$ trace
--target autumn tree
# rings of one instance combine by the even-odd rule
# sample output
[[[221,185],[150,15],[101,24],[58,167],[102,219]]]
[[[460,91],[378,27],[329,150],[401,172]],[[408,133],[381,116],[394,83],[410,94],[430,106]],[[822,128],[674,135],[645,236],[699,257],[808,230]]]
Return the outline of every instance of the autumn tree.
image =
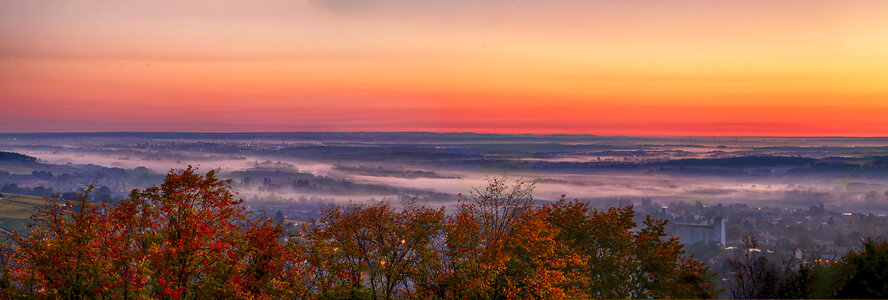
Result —
[[[29,297],[42,297],[55,296],[63,298],[96,297],[105,296],[119,280],[105,270],[113,268],[113,262],[102,258],[108,254],[106,246],[113,240],[102,234],[108,231],[107,223],[102,212],[107,208],[104,204],[89,202],[90,186],[75,200],[48,199],[45,206],[32,216],[33,223],[28,237],[13,231],[8,238],[13,247],[12,252],[5,252],[9,267],[3,272],[8,286],[4,292]]]
[[[387,201],[326,207],[319,219],[305,224],[299,233],[288,233],[273,218],[253,216],[231,192],[228,181],[217,179],[215,170],[202,175],[190,167],[181,171],[170,171],[162,185],[132,192],[128,198],[114,205],[91,201],[86,193],[77,201],[51,201],[34,217],[35,225],[28,236],[12,234],[10,251],[0,258],[0,286],[7,297],[74,298],[94,297],[105,298],[435,298],[511,299],[516,298],[667,298],[680,297],[703,298],[712,296],[705,265],[684,255],[676,239],[664,236],[665,222],[648,218],[640,227],[633,222],[633,207],[590,210],[588,203],[562,200],[541,206],[533,198],[534,183],[493,178],[485,185],[459,197],[458,206],[447,216],[444,210],[408,204],[396,209]]]
[[[440,237],[444,215],[443,208],[438,209],[409,205],[399,210],[394,209],[388,202],[383,201],[370,204],[351,204],[344,206],[336,206],[326,209],[320,219],[304,227],[303,247],[314,269],[312,273],[316,278],[311,284],[317,289],[315,296],[323,297],[378,298],[390,299],[394,297],[417,297],[416,288],[429,282],[428,267],[436,265],[437,254],[431,247],[435,239]]]
[[[666,222],[648,217],[640,227],[633,221],[634,213],[632,206],[604,210],[590,209],[588,203],[576,200],[566,201],[563,196],[560,201],[544,206],[548,220],[559,230],[556,240],[563,245],[560,255],[566,263],[561,269],[567,279],[561,285],[568,295],[575,298],[708,298],[714,295],[705,264],[683,255],[682,246],[676,238],[667,238],[664,229]]]
[[[281,224],[276,224],[271,218],[260,218],[252,220],[248,226],[249,230],[244,231],[236,256],[241,258],[242,265],[238,279],[242,288],[238,293],[237,298],[246,298],[271,299],[283,297],[303,298],[310,293],[310,286],[306,285],[305,277],[309,271],[308,267],[304,262],[306,258],[298,247],[281,241],[281,237],[288,235]]]
[[[557,285],[563,278],[557,267],[561,262],[555,255],[555,250],[559,245],[553,240],[558,231],[545,218],[544,212],[534,205],[533,194],[534,183],[520,180],[511,185],[505,178],[489,178],[486,186],[474,188],[469,195],[460,195],[458,211],[447,220],[444,275],[438,293],[438,297],[455,298],[559,298],[564,295]]]
[[[216,179],[214,170],[202,176],[189,168],[181,173],[171,173],[161,186],[133,192],[129,200],[144,208],[143,213],[148,230],[144,238],[147,246],[154,287],[159,294],[172,297],[184,297],[197,292],[222,292],[227,285],[236,283],[242,278],[237,278],[236,268],[240,267],[237,255],[238,245],[242,240],[239,235],[241,223],[247,220],[240,200],[236,200],[226,186],[227,182]]]
[[[3,273],[12,288],[5,290],[9,295],[71,298],[94,297],[138,297],[183,298],[205,297],[248,298],[291,290],[292,272],[288,272],[295,254],[279,242],[283,229],[273,225],[270,218],[250,219],[240,202],[232,196],[228,181],[217,179],[215,170],[202,175],[190,167],[179,172],[171,171],[161,186],[133,191],[129,198],[114,206],[89,200],[89,189],[76,201],[51,201],[33,217],[35,223],[27,237],[14,232],[10,239],[14,250],[7,256],[10,267]]]

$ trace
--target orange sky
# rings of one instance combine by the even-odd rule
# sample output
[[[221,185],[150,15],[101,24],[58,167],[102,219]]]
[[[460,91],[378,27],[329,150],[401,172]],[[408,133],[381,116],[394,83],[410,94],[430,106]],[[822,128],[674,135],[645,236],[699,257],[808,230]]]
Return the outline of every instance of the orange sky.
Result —
[[[376,0],[138,1],[46,1],[0,1],[0,132],[49,131],[459,131],[525,133],[578,133],[620,135],[715,135],[888,136],[888,1],[484,1]]]

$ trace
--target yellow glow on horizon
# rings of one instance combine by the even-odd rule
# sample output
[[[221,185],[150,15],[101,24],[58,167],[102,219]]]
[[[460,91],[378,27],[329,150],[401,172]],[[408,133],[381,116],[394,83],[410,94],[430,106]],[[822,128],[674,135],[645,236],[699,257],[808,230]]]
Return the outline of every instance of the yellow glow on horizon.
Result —
[[[353,4],[304,1],[270,1],[248,6],[236,1],[181,3],[162,1],[155,3],[119,2],[99,10],[85,3],[0,3],[0,102],[15,108],[0,115],[0,131],[30,130],[29,120],[59,118],[72,125],[76,119],[46,108],[100,105],[104,115],[78,131],[116,129],[153,130],[149,122],[176,121],[184,131],[204,126],[179,120],[184,112],[241,110],[238,121],[219,130],[261,130],[265,126],[286,131],[316,128],[394,130],[425,128],[432,130],[473,130],[501,125],[543,132],[659,132],[664,134],[695,135],[694,127],[680,124],[747,124],[723,130],[723,134],[888,134],[888,32],[888,3],[877,1],[796,1],[752,3],[681,1],[668,5],[654,1],[628,1],[620,3],[575,3],[523,2],[511,6],[493,2],[404,3],[361,0]],[[304,118],[304,112],[341,114],[334,122],[329,118],[310,119],[318,123],[291,125],[284,114],[268,119],[269,111],[290,111],[290,118]],[[157,112],[142,123],[127,125],[134,110]],[[866,122],[866,128],[847,127],[854,122]],[[479,121],[484,110],[492,118]],[[64,131],[69,125],[47,126]],[[557,118],[534,113],[558,114]]]

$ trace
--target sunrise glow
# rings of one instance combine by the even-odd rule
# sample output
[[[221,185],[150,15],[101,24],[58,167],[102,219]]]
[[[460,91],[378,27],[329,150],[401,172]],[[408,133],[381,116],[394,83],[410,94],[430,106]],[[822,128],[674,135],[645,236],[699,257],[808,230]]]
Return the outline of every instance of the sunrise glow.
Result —
[[[888,136],[888,1],[402,1],[349,0],[225,1],[2,1],[0,9],[0,132],[73,131],[458,131],[510,133],[576,133],[614,135]]]

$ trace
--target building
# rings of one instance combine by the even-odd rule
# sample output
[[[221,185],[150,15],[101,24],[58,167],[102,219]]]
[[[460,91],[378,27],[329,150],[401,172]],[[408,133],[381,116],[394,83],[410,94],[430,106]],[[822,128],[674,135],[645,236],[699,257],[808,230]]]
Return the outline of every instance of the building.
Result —
[[[707,224],[673,223],[674,235],[679,238],[680,242],[687,245],[693,244],[702,241],[719,243],[722,245],[726,245],[725,236],[725,219],[722,217],[715,217]]]

